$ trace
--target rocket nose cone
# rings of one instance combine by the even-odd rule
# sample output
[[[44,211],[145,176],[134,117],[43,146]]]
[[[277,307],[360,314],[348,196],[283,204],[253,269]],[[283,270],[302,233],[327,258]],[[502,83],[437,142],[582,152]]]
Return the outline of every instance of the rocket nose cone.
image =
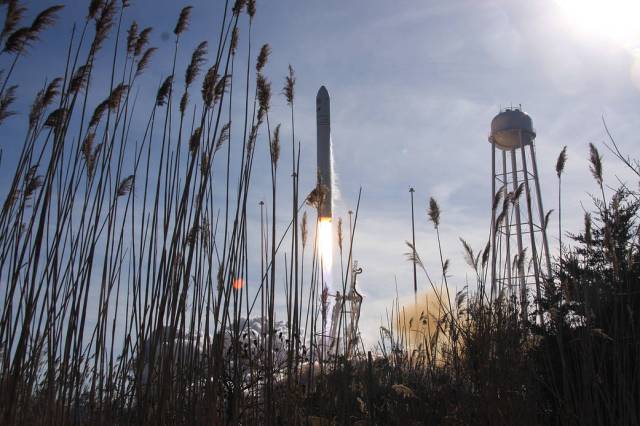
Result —
[[[323,85],[318,91],[317,95],[317,99],[321,99],[324,98],[329,99],[329,94],[325,86]]]

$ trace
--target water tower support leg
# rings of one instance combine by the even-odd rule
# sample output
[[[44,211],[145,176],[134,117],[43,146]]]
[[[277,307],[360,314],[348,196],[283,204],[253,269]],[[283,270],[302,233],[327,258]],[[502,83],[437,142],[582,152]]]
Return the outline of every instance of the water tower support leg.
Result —
[[[549,249],[545,223],[544,222],[545,218],[542,200],[538,175],[537,163],[535,154],[533,144],[529,145],[532,162],[532,164],[534,175],[534,180],[536,191],[539,214],[542,231],[543,244],[543,248],[546,262],[547,265],[546,270],[548,279],[551,279],[552,275]]]
[[[520,294],[521,312],[522,320],[526,321],[528,315],[527,310],[527,295],[525,278],[523,262],[518,261],[518,267],[517,278],[519,278],[520,284]],[[521,221],[520,205],[518,200],[513,200],[513,208],[515,209],[516,225],[516,236],[518,251],[518,259],[523,256],[522,228]],[[515,149],[511,149],[511,156],[512,189],[512,193],[516,192],[518,188],[517,165]]]
[[[508,208],[505,211],[504,220],[506,258],[507,260],[505,265],[506,273],[506,284],[508,288],[508,292],[510,299],[513,295],[513,287],[511,281],[511,262],[510,239],[510,228]],[[507,182],[508,182],[506,153],[503,149],[502,154],[503,183],[503,195],[504,199],[503,201],[508,207],[507,192]]]
[[[524,179],[526,200],[527,204],[528,224],[529,229],[533,264],[534,268],[536,291],[536,303],[538,314],[538,320],[542,325],[542,316],[540,310],[540,303],[539,303],[541,295],[540,284],[540,272],[538,262],[538,255],[536,245],[534,229],[530,188],[526,157],[526,153],[522,138],[522,131],[520,131],[520,148],[522,160]]]
[[[492,261],[491,266],[491,278],[490,301],[493,302],[495,294],[496,284],[496,243],[497,238],[496,221],[496,210],[495,206],[496,188],[496,180],[497,176],[496,171],[496,150],[495,143],[492,143],[492,189],[491,200],[492,206],[491,231],[491,257]]]

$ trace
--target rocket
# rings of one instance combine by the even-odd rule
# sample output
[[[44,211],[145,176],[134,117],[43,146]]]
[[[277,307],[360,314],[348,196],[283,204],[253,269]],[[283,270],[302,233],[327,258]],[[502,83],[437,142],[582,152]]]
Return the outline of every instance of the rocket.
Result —
[[[330,120],[330,98],[326,88],[322,86],[317,93],[316,102],[317,136],[317,162],[318,184],[324,189],[324,198],[319,210],[320,214],[320,220],[332,220],[332,185],[333,181],[331,137]]]

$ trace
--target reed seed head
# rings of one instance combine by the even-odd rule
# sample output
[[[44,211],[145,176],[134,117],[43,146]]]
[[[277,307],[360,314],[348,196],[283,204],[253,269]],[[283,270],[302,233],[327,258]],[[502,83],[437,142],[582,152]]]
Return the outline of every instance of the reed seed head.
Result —
[[[51,81],[47,87],[43,95],[42,102],[44,107],[48,106],[53,102],[55,98],[59,93],[59,90],[61,83],[62,85],[63,79],[59,77]]]
[[[114,88],[111,93],[108,99],[108,105],[109,109],[113,111],[118,109],[121,103],[122,99],[128,91],[128,85],[120,84]]]
[[[495,221],[495,227],[496,229],[499,228],[506,216],[506,212],[505,211],[501,211],[499,215],[497,217]]]
[[[567,148],[566,144],[561,151],[558,157],[556,164],[556,171],[558,178],[560,178],[563,172],[567,158],[567,153],[566,155]]]
[[[256,0],[247,0],[247,13],[251,20],[255,16],[256,12]]]
[[[43,104],[42,100],[44,95],[44,90],[40,90],[36,96],[31,106],[29,117],[29,127],[30,129],[34,128],[42,113],[43,109]]]
[[[244,8],[246,4],[246,0],[236,0],[234,3],[232,10],[233,14],[237,16],[241,13]]]
[[[132,190],[134,181],[134,175],[130,175],[121,181],[117,188],[116,194],[118,198],[119,197],[126,195]]]
[[[15,54],[23,52],[34,40],[32,32],[30,27],[22,27],[13,32],[7,39],[3,51],[6,52]]]
[[[138,64],[136,72],[136,76],[137,76],[141,75],[148,66],[151,58],[154,53],[157,49],[153,47],[152,48],[148,48],[142,56]]]
[[[303,249],[306,245],[306,244],[308,236],[308,221],[307,212],[305,211],[302,218],[301,229],[302,243]]]
[[[10,105],[14,102],[16,98],[15,93],[18,86],[13,85],[15,86],[11,86],[4,91],[0,97],[0,123],[9,117],[16,114],[14,112],[9,110]]]
[[[109,0],[101,9],[100,15],[95,22],[95,34],[91,49],[93,53],[97,52],[102,46],[114,24],[114,18],[116,10],[115,0]]]
[[[231,122],[226,122],[221,129],[219,136],[214,149],[214,152],[217,152],[229,139]]]
[[[276,169],[280,154],[280,129],[281,125],[279,123],[274,130],[273,135],[270,146],[270,151],[272,164]]]
[[[408,261],[422,268],[423,267],[423,263],[415,247],[411,242],[405,241],[405,244],[409,247],[410,251],[406,253],[405,254],[405,258],[406,257]]]
[[[525,187],[524,182],[521,182],[516,189],[512,194],[512,200],[511,200],[514,205],[519,205],[519,200],[523,192]]]
[[[202,98],[204,102],[206,107],[210,108],[213,104],[216,96],[216,87],[219,76],[217,73],[216,66],[214,65],[209,69],[205,75],[203,80],[201,94],[202,92]]]
[[[136,21],[133,21],[127,32],[127,54],[134,54],[136,45],[138,38],[138,25]]]
[[[433,197],[431,197],[429,203],[428,215],[430,220],[434,225],[435,228],[438,228],[440,221],[440,210],[438,205],[436,201]]]
[[[495,194],[493,203],[492,208],[493,211],[496,211],[501,200],[506,190],[506,186],[503,185]]]
[[[24,195],[25,199],[30,199],[35,192],[43,185],[43,179],[41,175],[36,175],[37,171],[37,165],[30,167],[25,176],[25,182],[26,182],[25,186]]]
[[[252,126],[248,139],[247,144],[246,150],[248,154],[251,154],[255,146],[256,138],[257,140],[258,129],[261,123],[261,120],[258,120],[258,122]]]
[[[550,217],[554,210],[552,209],[546,213],[544,220],[543,229],[547,229]]]
[[[491,243],[489,240],[486,245],[482,254],[481,264],[484,269],[488,263],[488,262],[490,255]]]
[[[187,236],[187,242],[191,247],[195,244],[199,230],[200,230],[198,225],[194,224],[190,230]]]
[[[157,94],[156,99],[156,106],[163,106],[166,102],[172,88],[173,76],[171,75],[165,79],[163,83],[160,87]]]
[[[189,101],[189,93],[185,91],[182,96],[181,98],[180,105],[180,111],[182,115],[184,115]]]
[[[90,72],[90,65],[86,64],[79,67],[75,72],[72,77],[69,85],[69,89],[70,93],[74,94],[85,88],[88,81],[89,76]]]
[[[259,109],[263,114],[268,112],[270,107],[271,91],[271,84],[260,72],[257,76],[257,95],[259,103]]]
[[[459,237],[464,249],[464,257],[467,264],[471,267],[475,269],[477,269],[477,261],[472,248],[467,241],[460,237]]]
[[[197,47],[192,54],[191,60],[186,70],[185,75],[185,83],[188,88],[192,83],[193,83],[197,76],[199,72],[201,67],[204,63],[208,45],[206,41],[202,41]]]
[[[1,33],[0,34],[0,40],[4,40],[7,36],[15,30],[21,20],[23,16],[24,12],[26,12],[26,7],[22,6],[17,0],[11,0],[7,2],[7,10],[4,25]]]
[[[87,168],[87,174],[89,178],[93,177],[94,172],[95,168],[95,155],[96,153],[94,148],[95,132],[89,132],[86,136],[81,147],[81,151]]]
[[[199,128],[196,128],[191,136],[189,144],[189,149],[192,154],[195,154],[199,148],[200,140],[202,132],[202,127],[197,127]]]
[[[59,108],[50,113],[44,124],[45,127],[56,128],[62,125],[65,121],[67,114],[67,110],[64,108]]]
[[[48,27],[52,26],[55,22],[57,17],[57,13],[65,7],[62,5],[54,5],[44,10],[38,14],[32,23],[31,28],[34,38],[42,31]]]
[[[516,265],[518,271],[524,271],[524,266],[526,259],[527,248],[525,248],[517,254]]]
[[[293,105],[295,90],[295,83],[296,79],[295,77],[294,70],[290,64],[288,67],[288,74],[285,78],[285,85],[283,89],[283,93],[289,105]]]
[[[186,30],[188,26],[190,17],[193,7],[191,6],[187,6],[182,9],[178,20],[174,29],[174,33],[177,37]]]
[[[319,209],[323,203],[328,192],[328,188],[324,185],[318,180],[316,187],[312,190],[306,198],[306,203],[314,208]]]
[[[235,55],[236,52],[239,39],[239,29],[236,25],[233,29],[231,39],[230,45],[231,55]]]
[[[201,159],[200,167],[201,175],[203,176],[207,176],[209,171],[210,165],[210,157],[206,152],[202,154]]]
[[[230,75],[223,75],[218,81],[216,84],[214,91],[214,104],[218,102],[222,97],[224,93],[225,93],[230,81]]]
[[[593,143],[589,143],[590,153],[590,170],[594,178],[601,187],[603,182],[602,167],[602,159],[597,149]]]
[[[587,245],[591,245],[592,241],[592,225],[591,214],[589,213],[585,213],[584,218],[584,240]]]
[[[87,19],[94,19],[97,15],[100,10],[103,6],[104,0],[91,0],[89,4]]]
[[[271,52],[271,49],[268,43],[262,46],[258,55],[256,63],[256,70],[259,74],[260,73],[268,61],[269,56]]]
[[[108,110],[109,106],[109,99],[106,99],[97,106],[91,118],[89,123],[89,127],[95,129],[100,122],[104,113]]]
[[[134,56],[140,56],[149,41],[150,35],[153,29],[152,27],[147,27],[141,31],[136,40],[134,51]]]

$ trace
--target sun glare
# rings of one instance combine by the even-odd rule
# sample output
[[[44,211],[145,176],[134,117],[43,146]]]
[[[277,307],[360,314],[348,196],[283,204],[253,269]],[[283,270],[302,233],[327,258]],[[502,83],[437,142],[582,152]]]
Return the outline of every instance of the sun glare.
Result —
[[[330,272],[332,267],[332,251],[333,247],[332,240],[332,223],[330,218],[321,218],[318,229],[318,245],[322,262],[323,262],[323,268],[325,272]]]
[[[640,26],[638,22],[640,15],[640,0],[556,0],[566,16],[571,26],[577,30],[586,34],[604,38],[614,41],[626,47],[637,47],[640,37]]]

